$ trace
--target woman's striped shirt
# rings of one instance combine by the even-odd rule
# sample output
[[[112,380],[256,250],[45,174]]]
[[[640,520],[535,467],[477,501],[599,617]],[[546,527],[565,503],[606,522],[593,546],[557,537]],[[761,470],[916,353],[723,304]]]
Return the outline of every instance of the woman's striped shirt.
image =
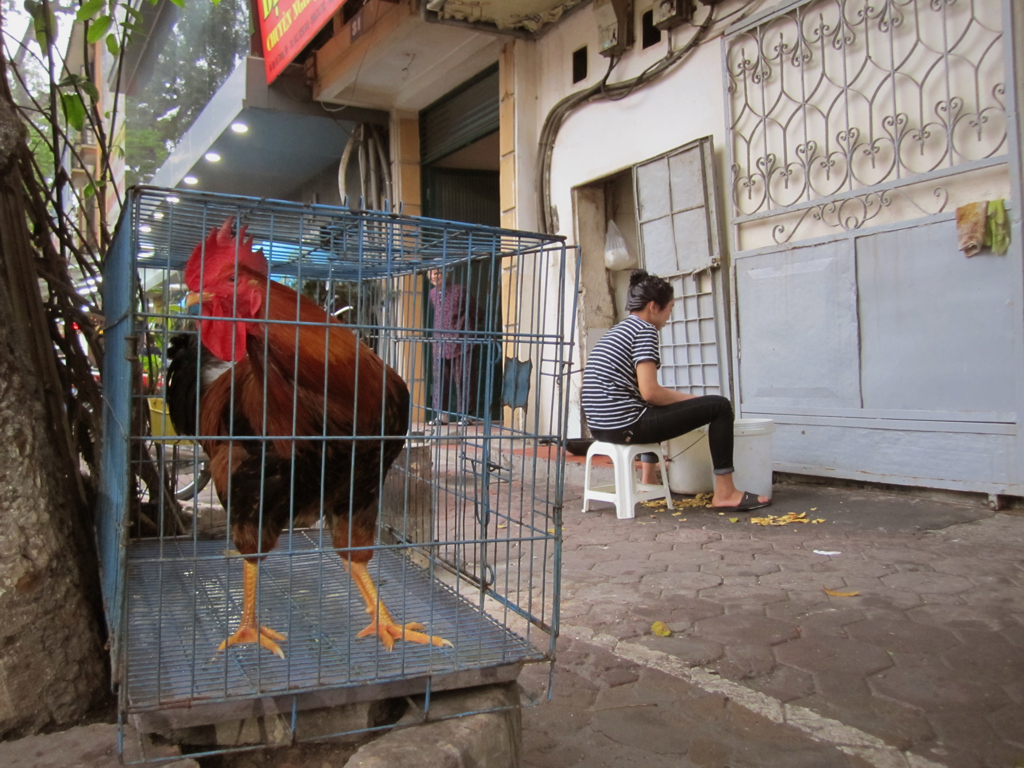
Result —
[[[660,368],[659,336],[656,327],[632,314],[608,331],[598,342],[589,355],[584,373],[581,401],[588,425],[591,429],[619,429],[637,422],[648,407],[639,391],[636,367],[639,362],[652,361]]]

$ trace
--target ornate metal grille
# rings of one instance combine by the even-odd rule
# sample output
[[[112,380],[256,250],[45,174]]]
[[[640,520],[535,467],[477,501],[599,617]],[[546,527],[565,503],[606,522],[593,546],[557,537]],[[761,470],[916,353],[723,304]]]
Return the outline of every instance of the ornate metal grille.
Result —
[[[822,0],[802,3],[730,36],[725,51],[728,82],[733,219],[736,224],[802,211],[796,226],[809,214],[829,226],[855,229],[891,204],[895,190],[922,213],[938,212],[947,204],[944,190],[931,188],[924,199],[914,199],[910,184],[1003,162],[1008,151],[1005,97],[1006,78],[1002,34],[1001,0]],[[777,242],[784,229],[780,224],[773,233]]]

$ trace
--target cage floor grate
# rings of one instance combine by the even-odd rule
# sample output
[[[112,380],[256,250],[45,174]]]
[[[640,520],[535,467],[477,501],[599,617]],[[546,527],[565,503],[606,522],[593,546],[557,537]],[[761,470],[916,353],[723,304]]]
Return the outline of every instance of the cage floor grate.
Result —
[[[284,661],[256,645],[240,645],[219,653],[216,646],[237,628],[242,606],[242,559],[226,556],[225,541],[159,540],[132,542],[128,552],[126,680],[129,712],[142,712],[209,702],[236,700],[437,676],[543,658],[532,646],[396,551],[377,550],[368,567],[381,596],[397,623],[420,621],[429,633],[453,642],[452,649],[398,642],[389,654],[375,637],[356,639],[356,634],[370,622],[363,601],[336,553],[322,550],[317,529],[283,534],[277,546],[261,563],[258,599],[259,622],[286,635]]]

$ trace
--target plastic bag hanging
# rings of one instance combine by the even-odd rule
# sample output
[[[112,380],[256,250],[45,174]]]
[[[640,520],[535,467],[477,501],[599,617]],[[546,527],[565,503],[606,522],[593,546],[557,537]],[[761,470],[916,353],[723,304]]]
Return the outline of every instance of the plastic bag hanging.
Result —
[[[635,257],[629,253],[626,243],[619,229],[613,220],[609,220],[607,229],[604,256],[606,268],[610,270],[622,270],[634,268],[637,264]]]

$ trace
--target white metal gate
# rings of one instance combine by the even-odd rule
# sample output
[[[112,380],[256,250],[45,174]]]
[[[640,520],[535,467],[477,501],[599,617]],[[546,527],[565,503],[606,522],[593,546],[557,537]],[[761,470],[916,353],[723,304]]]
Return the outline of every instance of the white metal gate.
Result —
[[[734,352],[737,373],[734,396],[739,414],[776,420],[775,465],[778,470],[1019,496],[1024,490],[1024,455],[1020,425],[1024,393],[1019,139],[1015,123],[1012,37],[1013,0],[798,0],[729,33],[722,46],[727,84],[730,215],[735,293]],[[1011,211],[1012,242],[1005,256],[986,251],[969,260],[958,250],[954,210],[967,202],[1006,198]]]

